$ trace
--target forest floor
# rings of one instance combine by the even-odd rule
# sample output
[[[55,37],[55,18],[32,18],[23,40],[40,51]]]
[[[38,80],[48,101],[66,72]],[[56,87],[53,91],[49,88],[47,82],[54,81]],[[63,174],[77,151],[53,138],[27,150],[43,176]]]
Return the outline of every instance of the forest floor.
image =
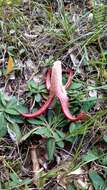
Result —
[[[0,102],[0,190],[92,190],[107,190],[107,6],[106,2],[94,0],[85,1],[77,0],[72,1],[68,0],[23,0],[23,4],[20,0],[15,1],[9,0],[4,1],[0,0],[0,5]],[[46,112],[38,117],[31,119],[26,119],[20,115],[24,112],[33,112],[38,109],[47,98],[48,94],[45,84],[45,74],[48,69],[53,67],[53,63],[58,60],[61,60],[63,70],[69,69],[73,69],[74,73],[72,79],[72,84],[67,91],[69,99],[69,109],[72,114],[76,115],[83,111],[87,113],[88,117],[84,120],[77,122],[72,122],[67,119],[61,110],[61,107],[57,98],[55,100]],[[63,78],[63,82],[67,81],[64,73]]]

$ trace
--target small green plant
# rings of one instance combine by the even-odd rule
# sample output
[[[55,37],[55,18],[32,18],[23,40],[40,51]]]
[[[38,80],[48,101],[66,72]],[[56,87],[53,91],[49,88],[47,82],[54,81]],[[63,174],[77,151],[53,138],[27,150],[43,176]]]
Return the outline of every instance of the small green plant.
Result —
[[[27,93],[28,97],[31,97],[33,95],[35,99],[35,101],[39,103],[40,102],[42,98],[41,94],[44,93],[46,93],[46,90],[44,85],[43,84],[37,85],[36,84],[34,80],[32,80],[28,82],[28,86]]]
[[[9,177],[10,177],[9,181],[4,183],[0,183],[1,190],[2,189],[10,189],[8,190],[16,188],[14,189],[18,190],[22,188],[22,187],[26,189],[27,190],[28,190],[28,184],[29,184],[33,181],[29,178],[27,178],[23,180],[21,179],[20,178],[15,172],[11,172]]]
[[[17,139],[18,141],[21,135],[21,133],[19,127],[17,123],[23,123],[23,119],[16,116],[19,116],[22,111],[27,112],[27,109],[21,104],[17,101],[16,97],[11,97],[7,96],[3,93],[0,93],[0,137],[2,137],[6,135],[7,131],[8,131],[10,135],[12,135],[12,131],[14,132],[13,136],[16,135],[16,136],[12,138],[19,138]]]

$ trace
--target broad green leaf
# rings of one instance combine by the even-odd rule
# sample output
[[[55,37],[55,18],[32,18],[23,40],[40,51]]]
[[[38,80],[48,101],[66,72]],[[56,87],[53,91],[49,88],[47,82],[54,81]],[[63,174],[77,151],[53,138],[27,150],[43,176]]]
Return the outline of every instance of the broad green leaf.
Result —
[[[58,146],[61,148],[64,148],[64,143],[61,139],[60,141],[57,141],[56,144]]]
[[[28,113],[28,111],[27,107],[22,104],[18,103],[20,104],[17,104],[16,109],[18,113]]]
[[[17,110],[18,103],[16,98],[14,97],[13,96],[9,102],[6,107],[5,112],[13,115],[18,115],[19,114]]]
[[[51,137],[52,135],[50,131],[47,127],[40,127],[42,128],[38,128],[32,133],[34,134],[47,136],[45,137]]]
[[[17,106],[18,102],[15,96],[11,97],[11,98],[7,105],[7,108],[12,108],[16,106]]]
[[[100,159],[102,160],[98,160],[99,162],[100,164],[101,162],[101,165],[107,166],[107,154],[105,155],[103,155],[105,156]]]
[[[71,133],[76,130],[78,130],[79,127],[81,127],[81,123],[77,122],[79,123],[71,123],[70,127],[69,128],[69,132]]]
[[[19,115],[19,113],[16,109],[12,108],[14,109],[8,108],[10,109],[6,108],[5,111],[7,113],[11,115]]]
[[[27,108],[23,105],[19,103],[15,97],[13,97],[7,105],[5,111],[7,113],[13,115],[20,115],[18,114],[23,113],[28,112]]]
[[[104,180],[101,176],[97,174],[97,172],[93,170],[94,171],[90,171],[89,174],[89,178],[90,178],[95,189],[96,190],[105,190],[106,185]]]
[[[53,138],[48,138],[46,142],[46,147],[48,158],[48,160],[51,160],[49,161],[53,160],[54,155],[55,151],[55,139]]]
[[[58,137],[64,138],[65,136],[64,132],[60,131],[61,130],[56,130],[56,133],[60,136]]]
[[[104,135],[103,138],[106,143],[107,143],[107,135]]]
[[[10,180],[9,183],[9,187],[13,188],[12,189],[16,187],[17,186],[23,186],[31,183],[32,180],[29,178],[24,179],[26,180],[21,180],[17,175],[16,173],[10,173],[11,182]]]
[[[13,123],[9,124],[8,125],[8,132],[13,141],[15,141],[19,143],[22,136],[21,133],[20,128],[16,123],[12,124]]]
[[[33,124],[37,126],[44,126],[44,122],[40,120],[36,119],[28,119],[27,121],[31,124]]]
[[[68,185],[66,190],[76,190],[75,186],[72,184],[70,184]]]
[[[73,83],[70,88],[70,89],[75,90],[76,90],[82,87],[82,83],[78,83],[74,82]]]
[[[7,116],[5,116],[8,121],[12,123],[20,123],[18,124],[22,123],[20,124],[24,123],[24,119],[21,117],[13,115],[9,115],[5,114]]]
[[[97,159],[98,159],[98,154],[97,156],[95,152],[94,154],[94,151],[89,150],[87,154],[83,156],[82,160],[88,163]]]
[[[75,141],[77,141],[75,140],[79,137],[75,136],[77,137],[71,137],[73,136],[69,137],[69,136],[64,139],[67,141],[73,143]]]
[[[58,130],[56,130],[53,134],[53,136],[55,139],[56,144],[61,148],[64,148],[64,141],[63,143],[64,136],[63,132],[62,132]]]
[[[0,94],[0,103],[2,103],[2,106],[6,106],[6,98],[2,92]]]
[[[46,92],[46,89],[44,85],[40,84],[39,86],[37,85],[36,84],[34,80],[32,80],[28,82],[28,91],[30,91],[32,93],[37,95],[41,93],[42,92]],[[37,98],[40,99],[40,96]]]
[[[95,99],[87,99],[87,100],[83,102],[82,109],[87,112],[88,111],[95,105],[96,101]]]
[[[7,131],[7,123],[4,117],[4,115],[1,111],[0,114],[0,137],[4,137],[6,135]]]
[[[16,173],[10,173],[10,177],[12,181],[14,181],[18,186],[20,178],[18,177]]]
[[[0,101],[0,112],[4,112],[4,107]]]
[[[58,134],[57,132],[53,132],[53,139],[54,137],[55,141],[58,141],[62,139]]]
[[[40,102],[42,98],[40,94],[36,94],[35,97],[35,101],[39,103]]]
[[[33,87],[35,90],[38,88],[34,80],[31,80],[27,83],[28,85],[29,90],[32,90]]]

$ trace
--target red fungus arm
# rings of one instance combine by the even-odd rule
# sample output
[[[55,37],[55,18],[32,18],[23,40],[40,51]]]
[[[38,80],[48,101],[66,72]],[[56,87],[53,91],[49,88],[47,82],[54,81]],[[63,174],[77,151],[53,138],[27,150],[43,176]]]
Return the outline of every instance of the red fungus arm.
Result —
[[[76,116],[78,117],[76,117],[72,115],[71,114],[69,110],[69,104],[67,94],[64,98],[64,96],[60,94],[60,96],[58,97],[60,101],[62,110],[65,115],[69,120],[74,122],[85,119],[86,117],[86,113],[82,112],[78,115]]]
[[[65,115],[70,121],[74,121],[74,122],[84,119],[86,115],[85,113],[81,113],[76,117],[72,116],[69,110],[69,105],[68,98],[65,88],[62,83],[62,71],[61,62],[59,61],[56,62],[55,61],[52,69],[51,85],[52,89],[54,89],[54,92],[55,94],[58,98],[61,104],[61,106],[62,110]],[[65,86],[68,87],[70,84],[72,80],[71,79],[73,72],[70,73],[70,78],[69,76],[68,81]]]
[[[73,70],[72,72],[72,70],[68,70],[68,79],[65,85],[64,86],[65,89],[69,88],[72,83]]]
[[[22,113],[21,115],[26,118],[30,118],[28,119],[33,118],[34,118],[44,113],[48,108],[52,102],[54,97],[54,95],[50,95],[48,98],[48,99],[45,103],[45,104],[41,106],[41,108],[37,111],[33,113],[28,114],[30,113]]]
[[[72,83],[72,81],[73,71],[70,69],[67,71],[68,77],[66,84],[64,85],[65,89],[69,88]],[[47,72],[45,82],[46,82],[46,86],[48,90],[50,89],[51,85],[51,75],[52,71],[50,68]]]

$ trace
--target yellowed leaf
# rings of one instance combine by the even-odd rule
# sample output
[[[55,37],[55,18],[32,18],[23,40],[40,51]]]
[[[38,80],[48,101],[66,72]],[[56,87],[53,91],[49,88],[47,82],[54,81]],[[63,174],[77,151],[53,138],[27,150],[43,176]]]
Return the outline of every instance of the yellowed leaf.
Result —
[[[14,68],[14,62],[12,57],[10,55],[7,63],[7,70],[6,74],[8,74],[12,72]]]

